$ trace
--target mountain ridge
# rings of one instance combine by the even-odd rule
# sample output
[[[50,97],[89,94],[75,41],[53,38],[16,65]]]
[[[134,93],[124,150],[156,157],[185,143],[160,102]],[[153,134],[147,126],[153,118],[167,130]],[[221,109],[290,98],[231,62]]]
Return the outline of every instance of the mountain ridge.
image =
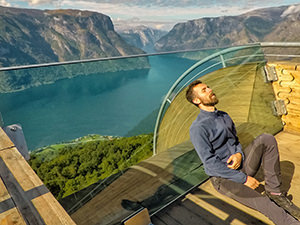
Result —
[[[109,57],[133,55],[144,54],[145,52],[136,47],[132,46],[122,39],[120,35],[114,30],[114,26],[110,18],[103,14],[89,11],[71,10],[47,10],[25,9],[2,7],[0,5],[0,67],[5,67],[69,61],[85,59],[105,58]],[[0,81],[0,92],[4,93],[18,91],[37,86],[52,83],[61,79],[71,78],[81,75],[98,74],[110,72],[137,70],[149,69],[150,66],[147,57],[127,59],[117,60],[109,60],[105,62],[98,62],[45,67],[41,70],[40,68],[35,68],[24,70],[13,70],[1,72]]]
[[[71,10],[48,10],[26,9],[4,7],[0,6],[0,66],[5,67],[18,65],[44,63],[105,57],[116,56],[134,55],[144,53],[143,51],[126,43],[114,29],[114,25],[109,17],[103,14],[89,11]]]
[[[176,24],[171,31],[160,39],[155,44],[155,50],[158,52],[182,50],[207,48],[211,48],[225,46],[241,45],[254,42],[275,41],[299,41],[298,34],[300,31],[300,26],[298,29],[298,25],[300,22],[300,5],[293,5],[289,6],[284,6],[267,8],[254,10],[240,15],[234,16],[206,17]],[[290,35],[285,35],[285,33],[292,34]]]

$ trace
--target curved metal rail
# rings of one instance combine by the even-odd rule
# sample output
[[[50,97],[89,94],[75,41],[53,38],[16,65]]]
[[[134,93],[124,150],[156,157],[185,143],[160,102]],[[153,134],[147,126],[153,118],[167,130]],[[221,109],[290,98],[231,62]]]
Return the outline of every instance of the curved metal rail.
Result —
[[[224,60],[224,55],[230,53],[248,49],[260,47],[261,48],[267,48],[282,47],[291,48],[300,47],[300,42],[264,42],[260,43],[255,43],[243,46],[232,47],[213,54],[196,63],[182,74],[174,83],[167,93],[160,107],[155,126],[154,131],[153,148],[153,152],[154,156],[157,153],[156,148],[158,131],[160,123],[164,114],[165,108],[168,102],[170,105],[173,100],[182,89],[189,83],[193,80],[200,76],[209,69],[214,67],[222,63],[223,68],[227,67],[226,66],[226,62],[240,58],[245,58],[247,59],[240,64],[243,64],[249,62],[249,58],[260,56],[269,57],[290,57],[294,58],[296,57],[300,57],[299,55],[270,54],[261,53],[260,51],[254,54],[235,57]],[[179,90],[175,93],[172,92],[178,87],[181,82],[185,78],[196,69],[202,65],[217,58],[221,58],[219,62],[209,66],[205,68],[199,72],[182,85]]]

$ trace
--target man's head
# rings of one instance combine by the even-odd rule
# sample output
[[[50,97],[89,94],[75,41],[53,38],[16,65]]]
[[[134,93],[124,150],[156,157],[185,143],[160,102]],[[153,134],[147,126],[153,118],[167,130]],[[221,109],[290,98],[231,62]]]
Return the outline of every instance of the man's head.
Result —
[[[200,108],[207,107],[214,107],[218,102],[218,100],[216,96],[210,88],[205,84],[198,80],[194,81],[189,85],[187,90],[186,93],[186,97],[188,101]]]

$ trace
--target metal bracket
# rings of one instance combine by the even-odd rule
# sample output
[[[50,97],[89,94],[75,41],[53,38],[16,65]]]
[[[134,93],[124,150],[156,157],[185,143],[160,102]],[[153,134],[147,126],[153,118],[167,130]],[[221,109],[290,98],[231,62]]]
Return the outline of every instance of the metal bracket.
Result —
[[[3,118],[1,112],[0,113],[0,127],[3,127],[4,125]]]
[[[265,74],[266,82],[271,82],[276,81],[278,80],[277,71],[276,73],[276,68],[273,66],[266,66],[268,65],[264,66],[264,70]]]
[[[273,114],[277,116],[286,115],[287,113],[287,111],[284,100],[275,100],[277,101],[273,101],[272,104]]]
[[[17,149],[25,159],[26,160],[28,161],[30,158],[30,156],[25,138],[22,128],[23,127],[19,124],[12,124],[14,125],[10,125],[3,128],[4,131],[14,144],[15,145]]]

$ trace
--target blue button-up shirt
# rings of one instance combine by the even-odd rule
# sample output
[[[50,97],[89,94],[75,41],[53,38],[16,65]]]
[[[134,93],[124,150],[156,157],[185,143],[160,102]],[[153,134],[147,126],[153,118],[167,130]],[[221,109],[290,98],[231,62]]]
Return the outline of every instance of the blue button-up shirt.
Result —
[[[227,163],[228,158],[233,154],[237,153],[241,153],[244,160],[244,155],[236,133],[235,125],[230,117],[226,112],[215,110],[214,112],[210,112],[202,110],[200,112],[196,119],[192,124],[190,128],[190,137],[193,144],[199,156],[203,163],[206,173],[210,176],[214,176],[219,177],[226,178],[239,183],[246,183],[247,175],[241,171],[228,168]]]

